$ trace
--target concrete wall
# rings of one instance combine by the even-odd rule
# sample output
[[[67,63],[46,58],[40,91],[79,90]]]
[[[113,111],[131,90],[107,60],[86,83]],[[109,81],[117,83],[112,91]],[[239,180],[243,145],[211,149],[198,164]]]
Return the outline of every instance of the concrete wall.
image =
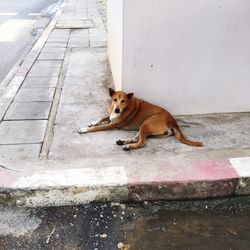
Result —
[[[110,56],[112,71],[119,90],[120,86],[120,79],[122,79],[122,89],[130,92],[134,91],[138,96],[162,106],[175,114],[189,114],[250,111],[250,0],[209,0],[205,1],[195,0],[125,0],[114,0],[116,4],[123,2],[123,26],[118,26],[123,29],[116,34],[122,34],[122,54],[115,55],[117,65],[122,66],[122,70],[118,72],[114,66],[114,59]],[[109,51],[115,52],[116,47],[114,45],[116,37],[112,33],[109,37]],[[109,0],[111,10],[114,5],[113,0]],[[117,22],[114,18],[111,22]]]
[[[116,84],[116,89],[122,90],[122,62],[123,34],[123,1],[117,0],[108,0],[107,4],[108,20],[108,53],[111,67],[114,80]]]

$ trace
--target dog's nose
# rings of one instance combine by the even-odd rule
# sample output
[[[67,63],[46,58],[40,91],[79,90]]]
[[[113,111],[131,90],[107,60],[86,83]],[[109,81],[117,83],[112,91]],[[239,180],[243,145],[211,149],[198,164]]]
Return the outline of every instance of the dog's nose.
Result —
[[[120,112],[119,108],[116,108],[115,111],[115,113],[120,113]]]

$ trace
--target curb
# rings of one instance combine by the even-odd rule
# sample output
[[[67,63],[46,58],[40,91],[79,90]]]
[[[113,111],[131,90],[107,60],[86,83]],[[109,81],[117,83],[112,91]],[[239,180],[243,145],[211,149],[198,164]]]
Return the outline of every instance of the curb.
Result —
[[[56,206],[86,204],[92,202],[131,202],[159,200],[180,200],[203,199],[225,197],[229,197],[235,195],[250,195],[250,157],[223,160],[194,162],[192,173],[173,176],[169,178],[159,178],[152,180],[135,180],[127,175],[125,168],[121,167],[71,169],[59,170],[46,170],[31,172],[15,172],[8,170],[0,171],[0,201],[7,203],[12,203],[21,206],[35,207],[40,206]],[[171,165],[170,168],[177,166]]]
[[[9,82],[8,86],[6,88],[3,92],[3,93],[1,97],[2,106],[3,104],[2,110],[5,110],[5,112],[2,111],[0,115],[0,120],[3,120],[2,119],[15,96],[22,84],[25,79],[26,76],[30,70],[40,53],[50,34],[54,28],[61,14],[61,10],[58,10],[55,15],[42,34],[38,40],[27,55],[20,66],[14,65],[14,66],[3,81],[3,82],[8,80]]]

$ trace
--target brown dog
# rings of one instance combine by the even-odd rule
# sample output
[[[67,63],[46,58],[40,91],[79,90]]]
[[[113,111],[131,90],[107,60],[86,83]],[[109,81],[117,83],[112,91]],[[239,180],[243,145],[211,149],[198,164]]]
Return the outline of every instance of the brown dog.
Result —
[[[116,91],[109,87],[109,93],[112,99],[111,105],[109,109],[109,115],[96,122],[90,124],[88,128],[79,129],[78,132],[82,134],[83,133],[107,130],[115,129],[136,130],[140,130],[135,137],[129,140],[119,140],[115,143],[119,145],[126,145],[122,148],[127,151],[131,149],[139,148],[145,146],[146,138],[151,135],[156,136],[170,136],[174,134],[179,141],[185,144],[193,146],[202,146],[203,143],[187,140],[180,130],[174,118],[169,112],[162,108],[144,101],[133,96],[133,93],[127,93],[120,91],[114,92]]]

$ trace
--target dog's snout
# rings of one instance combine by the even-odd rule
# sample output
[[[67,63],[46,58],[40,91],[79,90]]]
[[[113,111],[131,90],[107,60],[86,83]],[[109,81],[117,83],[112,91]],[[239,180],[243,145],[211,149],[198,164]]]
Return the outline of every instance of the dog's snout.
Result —
[[[115,113],[120,113],[120,109],[118,108],[116,108],[115,111]]]

